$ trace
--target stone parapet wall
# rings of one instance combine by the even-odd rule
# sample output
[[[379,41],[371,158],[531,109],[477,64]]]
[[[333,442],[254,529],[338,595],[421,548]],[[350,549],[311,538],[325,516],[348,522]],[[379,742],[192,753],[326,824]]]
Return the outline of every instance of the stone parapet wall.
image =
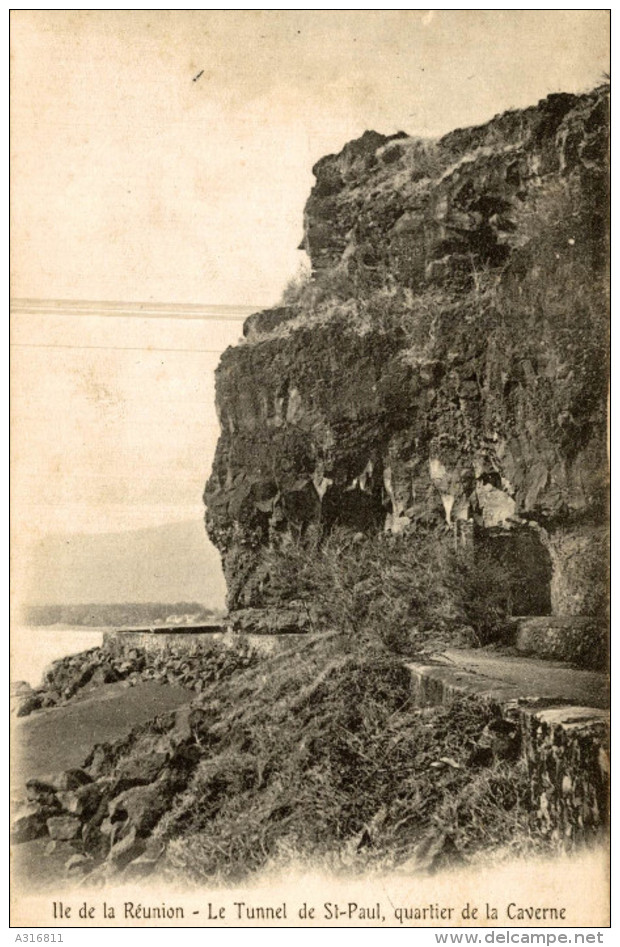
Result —
[[[213,649],[230,649],[242,644],[259,653],[269,654],[286,649],[299,640],[299,635],[283,634],[270,636],[257,634],[241,634],[223,629],[219,631],[202,633],[188,632],[110,631],[104,632],[103,647],[116,654],[125,653],[133,649],[143,649],[148,652],[166,652],[193,655]]]
[[[522,753],[527,761],[530,775],[531,801],[542,829],[558,841],[577,842],[599,832],[609,823],[609,714],[602,710],[584,707],[564,706],[534,711],[523,708],[518,714],[522,743]]]
[[[547,616],[515,618],[513,623],[514,647],[521,653],[570,662],[584,668],[594,668],[601,669],[607,667],[609,648],[609,626],[605,620],[581,616],[565,615],[567,616]]]
[[[541,829],[559,844],[570,846],[606,830],[609,816],[609,745],[610,715],[607,709],[573,705],[555,697],[525,696],[523,687],[515,682],[498,680],[455,667],[417,664],[410,667],[415,698],[422,706],[438,706],[460,696],[476,696],[494,704],[504,720],[516,728],[521,754],[528,766],[532,806]]]

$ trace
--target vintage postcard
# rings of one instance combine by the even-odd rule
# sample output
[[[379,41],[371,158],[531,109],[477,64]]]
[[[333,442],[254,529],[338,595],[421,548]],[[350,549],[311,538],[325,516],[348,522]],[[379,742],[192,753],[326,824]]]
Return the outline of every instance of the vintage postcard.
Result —
[[[607,414],[609,371],[609,10],[295,11],[17,11],[11,13],[12,227],[12,483],[11,780],[12,924],[21,927],[289,927],[484,928],[480,943],[505,943],[506,928],[545,928],[544,944],[563,943],[561,929],[609,926],[609,558]]]

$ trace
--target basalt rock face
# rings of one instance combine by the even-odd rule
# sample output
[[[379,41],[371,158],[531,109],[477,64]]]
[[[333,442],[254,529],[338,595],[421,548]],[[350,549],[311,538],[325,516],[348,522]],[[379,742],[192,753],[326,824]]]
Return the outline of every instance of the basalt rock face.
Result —
[[[436,142],[369,132],[314,166],[316,182],[305,209],[304,242],[314,273],[308,284],[287,292],[282,306],[253,316],[245,322],[245,342],[224,352],[217,373],[217,404],[222,432],[205,494],[207,531],[222,553],[231,609],[274,605],[262,549],[285,549],[289,540],[327,532],[340,525],[362,533],[398,532],[411,535],[430,524],[454,530],[456,544],[492,548],[519,586],[541,586],[528,607],[527,591],[512,604],[514,613],[594,614],[605,608],[607,293],[606,279],[608,90],[603,87],[583,96],[553,95],[529,109],[507,113],[478,128],[456,130]]]
[[[417,289],[426,283],[452,278],[461,269],[470,272],[472,263],[497,265],[509,259],[511,250],[523,244],[529,236],[519,225],[519,210],[551,176],[562,179],[577,174],[590,212],[590,236],[594,243],[606,233],[600,217],[604,209],[607,104],[604,92],[588,96],[552,95],[530,109],[505,113],[480,128],[459,129],[434,142],[398,135],[387,138],[370,131],[347,145],[339,155],[322,158],[313,169],[317,181],[306,207],[304,245],[316,273],[334,266],[344,259],[352,260],[362,282],[371,282],[374,274]]]

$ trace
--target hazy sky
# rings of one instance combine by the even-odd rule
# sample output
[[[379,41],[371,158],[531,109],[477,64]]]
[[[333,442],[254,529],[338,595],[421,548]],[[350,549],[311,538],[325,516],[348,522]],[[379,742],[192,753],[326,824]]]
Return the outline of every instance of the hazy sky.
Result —
[[[273,302],[298,265],[303,206],[312,183],[311,164],[371,127],[387,134],[401,129],[416,135],[437,135],[458,126],[480,122],[507,108],[527,106],[552,91],[580,91],[597,84],[608,67],[608,14],[604,11],[303,12],[18,11],[12,13],[13,295],[25,297],[257,304]]]
[[[215,408],[214,371],[222,350],[240,339],[244,313],[232,311],[217,319],[180,318],[177,309],[154,318],[132,310],[98,315],[96,308],[78,315],[71,307],[31,306],[15,307],[12,317],[12,423],[15,434],[12,444],[13,509],[33,537],[50,532],[109,532],[203,517],[202,492],[211,467],[219,429]]]

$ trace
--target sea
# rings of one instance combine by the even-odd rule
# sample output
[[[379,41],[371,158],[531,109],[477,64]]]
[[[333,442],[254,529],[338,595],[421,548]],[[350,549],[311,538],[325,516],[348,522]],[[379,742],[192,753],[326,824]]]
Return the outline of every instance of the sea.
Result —
[[[19,626],[11,630],[11,682],[24,681],[34,688],[41,684],[45,670],[57,659],[84,651],[102,645],[104,628],[88,628],[68,626],[41,627]]]

